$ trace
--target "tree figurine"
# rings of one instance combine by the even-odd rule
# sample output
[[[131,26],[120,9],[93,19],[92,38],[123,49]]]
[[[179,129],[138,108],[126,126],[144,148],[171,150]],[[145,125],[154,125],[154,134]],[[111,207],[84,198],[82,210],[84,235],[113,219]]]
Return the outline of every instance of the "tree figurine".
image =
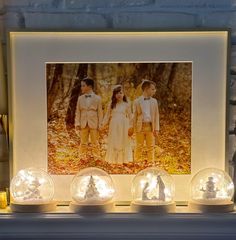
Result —
[[[157,177],[157,184],[159,187],[159,195],[158,199],[161,201],[165,201],[165,185],[163,181],[160,176],[159,174]]]
[[[215,182],[213,181],[213,177],[208,177],[208,181],[207,181],[205,186],[207,187],[204,190],[203,187],[200,189],[203,193],[203,199],[212,199],[216,198],[216,194],[218,190],[219,191],[215,186]]]
[[[99,198],[99,193],[96,187],[96,186],[93,176],[90,176],[90,178],[84,198],[87,199],[92,199]]]

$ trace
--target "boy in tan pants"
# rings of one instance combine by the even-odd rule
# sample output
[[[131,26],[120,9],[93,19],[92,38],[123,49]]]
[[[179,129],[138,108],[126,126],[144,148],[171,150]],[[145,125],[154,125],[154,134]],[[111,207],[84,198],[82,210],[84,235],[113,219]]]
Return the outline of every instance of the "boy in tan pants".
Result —
[[[138,98],[134,102],[134,130],[136,134],[135,161],[142,161],[142,151],[145,143],[146,145],[148,161],[154,161],[154,155],[155,137],[157,137],[159,130],[159,112],[157,100],[153,97],[156,91],[156,86],[155,82],[148,80],[144,80],[142,84],[142,88],[143,94]]]
[[[76,130],[80,132],[81,143],[80,144],[80,153],[83,155],[88,153],[88,149],[89,139],[91,144],[92,149],[91,154],[95,157],[98,153],[98,132],[101,127],[103,117],[101,97],[97,95],[93,92],[94,85],[94,81],[90,78],[86,78],[81,81],[81,87],[82,95],[78,98],[76,110],[75,122],[75,126]]]

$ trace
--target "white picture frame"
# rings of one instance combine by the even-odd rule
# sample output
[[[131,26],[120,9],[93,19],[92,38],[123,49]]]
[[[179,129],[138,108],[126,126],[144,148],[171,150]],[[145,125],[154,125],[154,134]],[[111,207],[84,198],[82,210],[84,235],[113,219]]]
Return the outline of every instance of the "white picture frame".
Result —
[[[154,61],[173,62],[184,61],[193,63],[192,90],[191,167],[191,175],[173,175],[176,187],[176,201],[185,201],[189,199],[189,186],[192,176],[201,169],[209,167],[214,167],[226,170],[227,143],[226,138],[227,120],[226,116],[227,110],[228,67],[228,52],[229,30],[211,30],[175,31],[119,32],[25,32],[13,31],[9,32],[9,99],[11,170],[12,177],[21,169],[33,166],[47,169],[47,101],[45,71],[45,63],[50,62],[117,62]],[[117,190],[115,200],[120,201],[131,201],[131,185],[134,175],[112,175]],[[69,188],[73,175],[53,176],[55,184],[55,199],[61,201],[71,200]]]

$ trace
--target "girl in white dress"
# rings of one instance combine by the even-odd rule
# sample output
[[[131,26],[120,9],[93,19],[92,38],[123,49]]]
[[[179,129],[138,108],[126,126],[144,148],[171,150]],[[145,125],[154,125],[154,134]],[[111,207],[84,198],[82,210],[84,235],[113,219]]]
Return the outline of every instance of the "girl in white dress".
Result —
[[[107,150],[105,158],[105,162],[106,161],[113,164],[120,164],[127,163],[133,161],[130,136],[132,135],[132,126],[131,109],[130,105],[127,101],[127,99],[123,92],[121,85],[117,85],[113,91],[111,102],[108,106],[103,122],[103,126],[109,125],[108,137],[107,146]]]

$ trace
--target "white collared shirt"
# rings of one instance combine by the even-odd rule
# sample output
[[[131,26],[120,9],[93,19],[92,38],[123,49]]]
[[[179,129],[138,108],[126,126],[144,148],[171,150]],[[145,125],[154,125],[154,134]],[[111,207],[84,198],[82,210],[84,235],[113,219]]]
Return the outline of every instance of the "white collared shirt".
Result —
[[[142,96],[141,102],[141,106],[143,114],[143,122],[151,122],[151,98],[148,99],[150,100],[144,100],[144,96]]]
[[[84,93],[86,102],[86,107],[89,107],[91,103],[91,98],[93,97],[94,93],[95,92],[90,92],[85,94]],[[91,97],[86,97],[86,95],[91,95]]]

